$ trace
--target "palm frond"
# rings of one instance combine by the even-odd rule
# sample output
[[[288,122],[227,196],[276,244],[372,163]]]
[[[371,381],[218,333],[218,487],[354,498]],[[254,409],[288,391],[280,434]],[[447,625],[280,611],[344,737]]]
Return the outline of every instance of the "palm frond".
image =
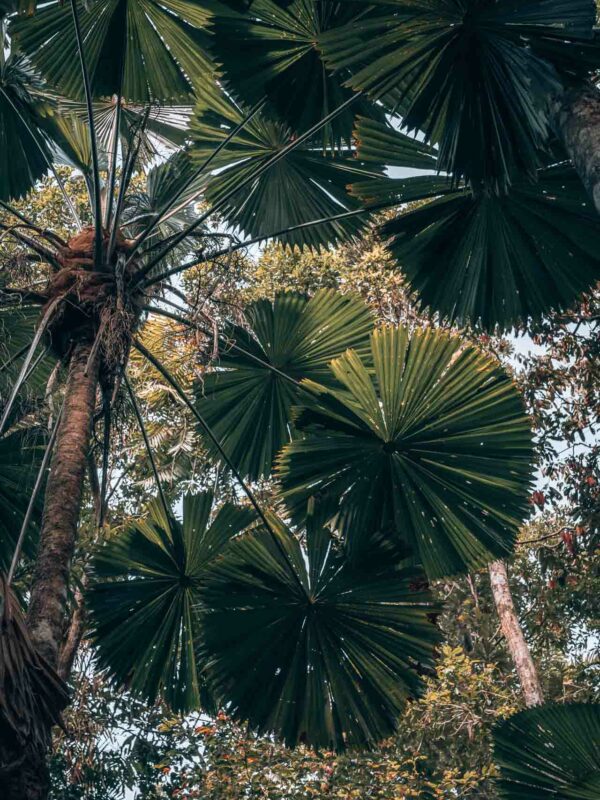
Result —
[[[477,188],[481,183],[499,193],[508,187],[514,172],[533,176],[542,163],[540,156],[548,143],[549,123],[546,102],[548,95],[561,90],[561,76],[575,72],[585,73],[589,68],[587,57],[582,58],[578,45],[591,43],[597,10],[593,0],[528,0],[518,3],[508,0],[490,3],[485,0],[394,0],[380,5],[359,25],[344,25],[319,37],[329,66],[338,70],[350,69],[353,74],[348,85],[369,91],[375,99],[393,91],[399,96],[399,107],[405,127],[423,131],[431,142],[438,144],[440,169],[453,174],[456,181],[465,178]]]
[[[319,397],[302,399],[294,424],[305,435],[285,446],[276,466],[284,500],[295,519],[301,519],[311,496],[327,498],[335,525],[344,534],[350,554],[357,560],[370,550],[374,537],[395,541],[407,548],[432,579],[482,567],[487,561],[511,554],[521,521],[525,518],[532,477],[532,433],[519,392],[509,376],[492,357],[440,330],[417,330],[412,334],[405,328],[384,328],[371,335],[371,354],[366,358],[351,350],[332,362],[331,371],[339,385],[326,389],[313,381],[304,382]]]
[[[252,510],[225,503],[212,517],[213,495],[208,492],[193,496],[188,494],[183,500],[183,523],[166,514],[163,505],[157,501],[152,502],[145,517],[132,522],[125,531],[115,536],[100,548],[94,560],[94,581],[90,589],[88,602],[92,615],[93,639],[98,649],[100,663],[117,682],[152,704],[160,696],[177,712],[201,707],[203,688],[195,647],[199,631],[198,612],[199,593],[203,572],[230,539],[250,524],[254,518]]]
[[[506,800],[597,800],[600,790],[600,704],[573,703],[562,705],[545,705],[520,712],[499,725],[494,732],[494,748],[495,760],[501,770],[497,784],[500,796]]]
[[[202,646],[211,686],[233,715],[260,733],[277,735],[291,747],[299,743],[336,750],[374,744],[391,734],[395,729],[406,698],[418,695],[422,688],[420,671],[431,665],[439,634],[430,617],[437,609],[419,571],[400,563],[370,562],[357,571],[346,561],[317,520],[309,523],[305,550],[282,522],[270,514],[270,531],[249,532],[231,543],[209,569],[201,593],[204,606]]]
[[[300,401],[302,393],[296,384],[303,376],[326,381],[328,376],[327,363],[349,346],[360,349],[366,346],[372,325],[372,317],[364,302],[357,297],[343,297],[330,290],[321,290],[310,299],[296,293],[279,294],[273,302],[263,300],[252,303],[246,309],[247,329],[236,325],[223,333],[225,340],[229,339],[233,346],[224,348],[217,368],[205,375],[203,381],[196,388],[196,406],[219,440],[225,451],[241,473],[254,479],[270,475],[275,455],[290,438],[291,407]],[[219,458],[218,453],[206,443],[214,458]]]

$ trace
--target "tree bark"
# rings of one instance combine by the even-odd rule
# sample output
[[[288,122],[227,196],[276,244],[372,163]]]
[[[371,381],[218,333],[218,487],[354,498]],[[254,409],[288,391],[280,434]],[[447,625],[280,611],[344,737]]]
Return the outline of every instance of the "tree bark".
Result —
[[[86,368],[91,351],[89,341],[75,344],[70,358],[63,411],[47,483],[43,516],[27,621],[32,641],[39,652],[56,670],[64,633],[65,613],[71,563],[75,548],[95,403],[98,378],[98,363],[92,363],[86,375]],[[4,800],[45,800],[49,789],[49,781],[46,760],[47,753],[29,748],[19,759],[15,768],[0,776],[0,797]],[[48,748],[51,740],[51,730],[47,731]]]
[[[68,629],[60,654],[58,665],[58,673],[61,678],[66,681],[69,679],[77,652],[83,636],[85,625],[85,610],[84,599],[82,591],[78,588],[75,593],[74,600],[75,604],[71,620]]]
[[[62,642],[69,575],[76,539],[95,403],[98,374],[98,364],[91,364],[87,376],[85,371],[92,346],[88,342],[75,345],[71,356],[65,394],[65,403],[47,484],[40,540],[33,579],[32,590],[27,620],[32,639],[38,650],[53,667],[57,667],[60,646]]]
[[[519,622],[509,585],[507,571],[504,562],[498,561],[491,564],[489,568],[492,592],[505,639],[519,678],[525,703],[528,707],[543,704],[543,696],[537,672]]]
[[[600,214],[600,92],[591,82],[576,89],[566,91],[562,96],[554,99],[551,104],[554,131],[563,142],[577,172],[594,203],[596,209]]]

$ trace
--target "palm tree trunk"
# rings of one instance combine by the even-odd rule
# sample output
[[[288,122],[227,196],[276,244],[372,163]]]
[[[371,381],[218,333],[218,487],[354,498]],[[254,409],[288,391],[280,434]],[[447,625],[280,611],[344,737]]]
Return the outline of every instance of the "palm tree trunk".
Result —
[[[85,374],[92,346],[89,342],[75,344],[70,359],[63,411],[47,484],[40,539],[34,573],[27,621],[32,640],[38,650],[55,669],[58,665],[59,655],[64,636],[66,602],[71,562],[75,547],[95,404],[98,375],[97,360]],[[4,800],[45,800],[48,790],[48,777],[45,752],[29,751],[21,755],[22,764],[3,779],[0,774],[0,797]],[[51,733],[49,729],[47,739],[49,746]]]
[[[506,565],[501,561],[497,561],[490,564],[489,570],[492,592],[505,639],[519,678],[526,706],[530,707],[543,703],[543,696],[537,672],[519,622],[509,585]]]
[[[600,214],[600,92],[591,82],[582,87],[565,92],[562,96],[552,101],[553,123],[555,131],[564,144],[577,172],[594,203],[596,209]]]
[[[69,573],[76,540],[90,440],[92,422],[95,406],[98,366],[93,364],[86,375],[86,368],[92,345],[86,342],[75,345],[71,356],[65,394],[65,403],[47,485],[40,541],[34,574],[28,616],[28,624],[32,639],[40,652],[55,669],[63,638]]]

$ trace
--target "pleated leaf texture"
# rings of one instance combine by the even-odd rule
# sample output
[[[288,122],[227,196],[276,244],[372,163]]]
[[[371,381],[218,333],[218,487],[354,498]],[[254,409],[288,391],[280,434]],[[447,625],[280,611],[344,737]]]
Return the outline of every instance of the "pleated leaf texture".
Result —
[[[432,666],[434,649],[440,635],[431,617],[438,611],[419,569],[400,563],[372,561],[355,570],[332,543],[330,534],[317,524],[309,524],[305,549],[280,520],[269,514],[270,530],[259,529],[235,539],[213,565],[200,594],[206,611],[203,623],[203,650],[211,688],[236,719],[247,721],[251,729],[263,734],[274,734],[290,746],[300,744],[336,750],[372,745],[394,733],[406,698],[422,692],[421,670]]]
[[[35,96],[35,89],[40,90],[40,83],[25,59],[21,57],[11,56],[6,59],[0,59],[0,200],[18,199],[24,197],[36,182],[46,174],[51,156],[51,151],[47,138],[39,128],[39,101]]]
[[[339,107],[353,95],[353,91],[343,85],[350,75],[343,71],[328,70],[324,65],[319,47],[320,36],[329,29],[336,28],[355,19],[358,11],[364,16],[364,11],[351,2],[323,2],[319,0],[290,0],[284,3],[273,0],[256,0],[249,5],[250,13],[242,15],[216,15],[213,24],[213,45],[216,56],[222,66],[228,86],[249,102],[256,102],[266,95],[280,119],[297,132],[303,132]],[[350,145],[354,116],[357,112],[383,118],[382,110],[365,99],[357,99],[353,105],[333,119],[318,137],[328,146]]]
[[[325,389],[314,382],[305,382],[316,398],[297,409],[295,425],[304,435],[285,446],[276,466],[283,500],[295,519],[301,519],[310,496],[326,497],[332,519],[345,537],[348,551],[358,562],[369,551],[374,537],[394,540],[422,564],[429,578],[438,578],[475,569],[512,552],[520,524],[527,514],[532,475],[533,448],[531,428],[519,393],[510,377],[495,359],[454,335],[434,329],[414,330],[386,327],[371,334],[371,355],[362,357],[351,349],[330,364],[338,387]]]
[[[196,406],[239,471],[253,479],[270,475],[275,456],[291,436],[291,407],[299,402],[302,392],[297,382],[305,376],[325,382],[330,374],[327,364],[348,346],[362,349],[367,348],[373,321],[371,313],[365,303],[356,295],[343,296],[333,290],[320,290],[311,298],[292,292],[278,294],[273,301],[260,300],[250,304],[245,311],[247,327],[235,326],[225,332],[231,346],[223,348],[216,370],[205,375],[201,384],[196,386]],[[206,445],[213,457],[220,460],[220,454],[207,439]]]
[[[128,528],[101,547],[94,560],[94,581],[90,589],[88,604],[91,612],[93,639],[98,649],[100,665],[107,669],[117,682],[150,703],[161,697],[174,711],[183,712],[201,707],[207,695],[202,679],[196,651],[199,628],[199,591],[205,570],[232,537],[248,526],[254,520],[254,513],[246,508],[225,504],[214,514],[212,492],[185,496],[183,504],[183,523],[167,515],[157,499],[149,505],[147,517],[133,521]]]
[[[546,705],[520,712],[501,723],[494,733],[494,757],[501,771],[497,785],[500,796],[506,800],[597,800],[600,795],[600,704]]]
[[[567,309],[583,291],[590,291],[600,277],[600,220],[576,172],[560,153],[551,165],[537,170],[535,182],[517,175],[507,194],[471,190],[465,187],[453,187],[447,176],[435,175],[396,178],[375,175],[352,184],[352,192],[370,203],[403,203],[419,200],[429,200],[413,210],[403,210],[379,228],[388,248],[423,303],[448,321],[506,329],[554,310]],[[359,118],[356,128],[359,155],[364,162],[374,161],[400,167],[415,167],[432,171],[439,167],[434,150],[388,125]]]
[[[253,117],[235,137],[217,155],[211,163],[216,173],[206,181],[206,198],[212,205],[223,202],[222,212],[231,226],[247,235],[274,237],[291,246],[321,248],[357,235],[369,221],[369,214],[362,213],[285,233],[287,228],[356,211],[362,204],[346,190],[348,185],[380,168],[363,166],[350,147],[342,148],[333,153],[323,150],[322,143],[313,137],[291,151],[259,175],[255,174],[298,137],[287,124],[276,119],[266,109]],[[238,105],[224,95],[218,96],[201,97],[190,125],[193,141],[192,155],[198,165],[202,165],[248,115],[249,107]]]
[[[143,103],[187,99],[193,95],[194,82],[210,81],[215,69],[207,53],[208,37],[207,29],[214,3],[194,0],[99,0],[77,4],[85,47],[86,60],[94,94],[98,98],[121,94],[127,100]],[[52,2],[39,5],[35,15],[21,17],[12,22],[10,32],[19,48],[29,57],[42,74],[55,88],[68,97],[83,98],[83,85],[70,3]]]
[[[329,68],[352,71],[351,87],[368,91],[375,98],[394,91],[398,96],[398,107],[407,128],[423,131],[430,141],[439,145],[440,169],[476,184],[483,183],[496,192],[509,187],[512,174],[519,171],[533,177],[551,130],[545,100],[561,87],[561,77],[587,73],[598,66],[599,49],[592,42],[596,17],[594,0],[392,0],[380,3],[368,18],[323,33],[319,41]],[[356,5],[371,6],[368,0],[360,0]]]

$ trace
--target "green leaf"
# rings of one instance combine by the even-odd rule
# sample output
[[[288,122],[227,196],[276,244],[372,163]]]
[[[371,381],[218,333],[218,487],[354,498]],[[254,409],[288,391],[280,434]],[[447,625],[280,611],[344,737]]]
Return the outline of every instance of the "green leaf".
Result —
[[[368,170],[355,158],[351,150],[335,154],[325,153],[317,142],[300,145],[226,201],[221,211],[230,225],[248,235],[270,237],[274,233],[295,225],[326,218],[360,208],[361,203],[347,193],[347,185],[366,175],[376,172],[375,168]],[[206,199],[214,205],[243,181],[250,179],[266,162],[294,140],[295,136],[289,127],[258,113],[215,159],[212,166],[219,169],[207,183]],[[194,146],[191,154],[201,164],[248,114],[223,96],[218,100],[200,103],[191,124]],[[369,220],[369,214],[360,215],[307,228],[274,238],[288,244],[318,248],[356,236]]]
[[[184,145],[187,137],[187,127],[192,110],[192,106],[154,106],[146,117],[146,109],[142,104],[129,103],[121,100],[120,135],[122,147],[126,150],[135,133],[136,140],[141,139],[139,158],[142,163],[148,164]],[[117,112],[116,96],[109,99],[96,101],[93,105],[95,128],[99,149],[105,154],[112,150]],[[73,117],[87,132],[87,138],[89,143],[89,131],[87,125],[87,107],[85,102],[61,98],[58,103],[58,112],[55,116],[59,126],[64,118],[71,124]],[[139,127],[144,119],[145,126],[142,132]]]
[[[0,571],[7,572],[11,562],[44,454],[45,432],[39,428],[26,427],[11,431],[11,427],[22,421],[25,415],[33,410],[44,396],[49,377],[55,362],[52,357],[45,356],[40,361],[36,359],[25,384],[20,391],[8,422],[9,432],[0,438]],[[0,414],[9,397],[22,365],[25,353],[32,341],[39,316],[39,307],[19,306],[12,308],[0,308]],[[39,492],[31,523],[28,528],[23,545],[23,554],[29,559],[35,555],[43,492]]]
[[[40,318],[40,306],[17,305],[17,306],[0,308],[0,411],[8,399],[22,367],[26,352],[31,344]],[[44,396],[49,378],[57,360],[52,355],[44,354],[41,358],[42,347],[34,357],[27,379],[19,393],[11,418],[15,421],[30,411]]]
[[[95,97],[109,97],[119,93],[122,78],[122,94],[127,100],[145,103],[186,98],[192,95],[195,81],[211,81],[214,68],[206,53],[207,37],[206,31],[214,4],[206,0],[91,0],[78,2],[87,65]],[[11,22],[10,35],[50,82],[66,96],[83,97],[83,85],[70,3],[53,2],[39,6],[34,16],[18,18]]]
[[[367,358],[350,350],[330,365],[339,387],[327,389],[309,381],[305,383],[321,396],[309,403],[304,397],[294,424],[306,435],[285,446],[275,468],[282,485],[282,496],[295,519],[301,518],[310,496],[326,497],[332,505],[331,514],[354,560],[362,558],[376,538],[391,538],[408,547],[431,579],[479,568],[491,560],[511,554],[520,524],[526,515],[532,475],[532,435],[521,397],[509,376],[494,359],[455,336],[433,329],[417,330],[411,335],[406,328],[388,328],[376,331],[371,338],[371,355]]]
[[[247,721],[252,729],[264,734],[275,734],[291,746],[303,743],[316,747],[338,750],[375,743],[395,732],[406,697],[418,695],[423,686],[419,675],[424,666],[430,667],[439,633],[430,616],[437,610],[419,571],[402,564],[370,562],[355,570],[332,543],[329,535],[317,522],[309,521],[306,550],[280,520],[270,515],[271,532],[264,529],[249,533],[232,542],[210,569],[201,593],[206,610],[203,622],[203,645],[210,682],[220,700],[237,719]]]
[[[40,430],[26,429],[12,432],[0,438],[0,571],[6,573],[11,563],[25,514],[27,510],[43,455],[43,449],[40,444],[44,437]],[[42,506],[41,499],[36,504],[32,521],[28,529],[23,545],[23,554],[29,558],[34,557],[37,541],[38,525]]]
[[[290,437],[291,406],[301,401],[302,393],[294,382],[307,377],[326,382],[328,374],[328,363],[347,347],[365,348],[373,322],[371,313],[361,299],[352,295],[342,296],[332,290],[320,290],[310,299],[295,293],[278,294],[274,301],[260,300],[249,305],[245,312],[248,328],[237,326],[227,331],[226,335],[235,347],[225,348],[221,355],[218,369],[204,376],[203,383],[196,388],[196,406],[239,471],[253,480],[270,474],[275,456]],[[207,440],[206,445],[215,459],[220,456]]]
[[[399,178],[376,176],[360,180],[351,187],[352,192],[370,203],[401,203],[438,198],[411,211],[404,211],[379,228],[389,249],[423,303],[448,321],[509,328],[519,322],[570,306],[581,292],[590,290],[600,276],[600,221],[574,169],[563,161],[538,170],[534,182],[522,177],[516,178],[506,196],[455,188],[444,176],[425,175]],[[362,160],[383,162],[395,167],[406,168],[420,164],[421,168],[437,169],[436,151],[390,126],[368,120],[357,120],[358,153]]]
[[[194,206],[189,203],[201,189],[205,181],[205,176],[195,177],[196,169],[187,150],[183,149],[176,151],[171,157],[155,165],[148,171],[145,190],[127,194],[123,217],[123,224],[132,238],[142,233],[150,221],[162,216],[163,220],[154,231],[164,239],[182,230],[195,220]],[[188,240],[171,254],[171,258],[189,255],[190,241]],[[153,235],[147,239],[148,244],[157,244]],[[206,231],[205,227],[201,227],[198,232],[199,237]]]
[[[600,704],[545,705],[520,712],[500,724],[494,732],[494,747],[495,759],[500,769],[500,777],[497,783],[500,796],[508,800],[597,800],[600,792]]]
[[[393,91],[399,95],[404,126],[424,132],[430,141],[438,144],[440,169],[453,174],[456,181],[465,178],[477,187],[482,183],[496,191],[506,190],[514,172],[522,172],[532,177],[541,165],[540,152],[545,148],[549,131],[548,111],[545,102],[550,94],[561,89],[560,74],[541,54],[553,61],[562,72],[585,72],[589,67],[587,58],[580,55],[579,44],[591,41],[597,14],[594,0],[501,0],[390,0],[363,21],[335,29],[319,38],[330,67],[340,70],[352,69],[351,88],[368,90],[375,99]]]
[[[577,175],[571,165],[562,163],[539,171],[536,184],[525,180],[516,180],[507,196],[483,194],[476,196],[467,191],[451,193],[413,211],[401,214],[382,226],[381,233],[421,301],[448,320],[481,325],[489,330],[498,324],[506,330],[521,321],[539,317],[551,311],[568,308],[582,292],[589,291],[600,277],[600,220]],[[403,185],[404,198],[408,193]]]
[[[38,180],[46,174],[51,158],[47,138],[39,128],[37,103],[32,92],[38,85],[38,81],[25,60],[21,58],[10,57],[5,61],[0,58],[0,200],[18,199],[24,197]]]
[[[348,74],[327,72],[322,61],[317,42],[323,32],[351,21],[356,17],[356,9],[352,3],[324,3],[320,0],[293,0],[284,4],[273,0],[256,0],[251,5],[251,14],[216,17],[214,24],[214,48],[225,69],[226,77],[233,88],[247,101],[256,102],[266,95],[282,119],[297,133],[308,129],[341,105],[352,95],[352,91],[342,86]],[[340,114],[323,132],[325,143],[333,145],[350,144],[354,114],[358,112],[383,117],[383,112],[364,100],[359,100],[353,107]]]
[[[167,520],[163,507],[156,499],[150,504],[147,517],[134,521],[121,533],[101,547],[94,560],[95,579],[87,601],[92,614],[93,638],[98,650],[100,663],[119,682],[152,704],[160,696],[176,711],[187,711],[201,706],[203,686],[196,655],[199,592],[204,571],[229,540],[252,522],[255,513],[248,509],[225,503],[211,519],[213,500],[212,492],[184,497],[182,523],[171,517]]]

